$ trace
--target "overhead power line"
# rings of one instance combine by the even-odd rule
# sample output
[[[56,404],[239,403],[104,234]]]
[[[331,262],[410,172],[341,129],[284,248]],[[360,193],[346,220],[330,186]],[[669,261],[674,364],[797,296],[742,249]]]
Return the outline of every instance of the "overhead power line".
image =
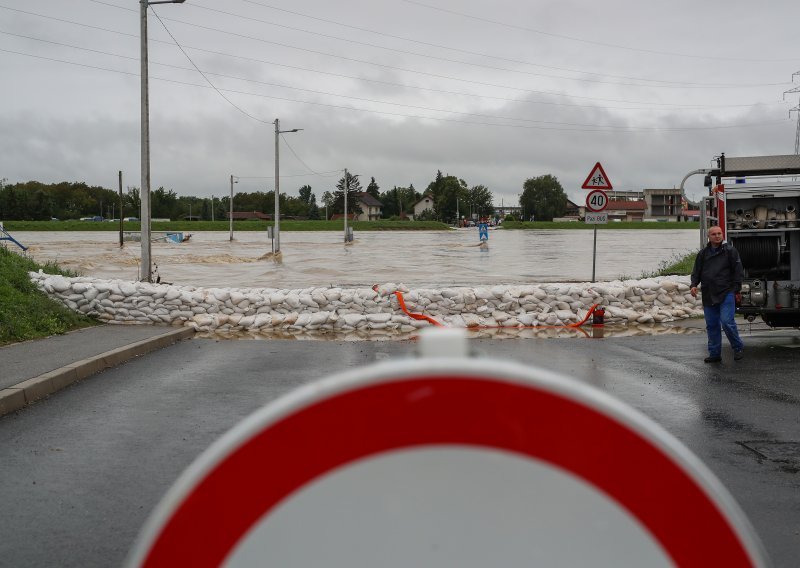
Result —
[[[318,176],[325,177],[332,177],[344,171],[340,169],[327,172],[317,172],[307,165],[294,150],[283,135],[281,132],[280,137],[286,145],[297,160],[313,174]]]
[[[711,84],[657,80],[642,78],[632,78],[636,81],[643,81],[654,84],[629,83],[617,81],[608,81],[583,77],[568,77],[500,67],[460,60],[453,59],[399,49],[313,31],[259,19],[201,5],[191,4],[195,8],[259,23],[338,41],[419,57],[496,71],[562,80],[611,85],[644,88],[669,88],[682,89],[709,88],[713,89],[735,87],[739,88],[748,87],[782,86],[786,83],[745,84],[741,83],[729,83]],[[232,33],[225,30],[203,26],[174,18],[164,18],[165,20],[192,26],[200,27],[222,33]],[[88,0],[92,2],[124,10],[133,10],[100,0]],[[575,70],[561,69],[570,72],[576,72],[590,75],[603,76],[609,75]],[[326,55],[330,57],[344,57],[324,52],[313,52]],[[374,64],[364,60],[354,60],[362,63]],[[252,39],[262,39],[248,36]]]
[[[729,84],[688,82],[682,81],[670,81],[604,73],[600,73],[583,69],[577,69],[546,65],[518,59],[511,58],[434,43],[357,26],[291,10],[252,0],[242,0],[243,2],[273,10],[343,27],[349,29],[436,48],[472,55],[547,69],[621,79],[683,85],[697,85],[721,87],[725,86],[732,87],[743,86],[741,82]],[[747,86],[776,86],[783,85],[786,83],[767,83],[755,84],[751,83]],[[236,16],[251,20],[248,16]],[[195,2],[193,6],[203,8]],[[384,47],[382,49],[392,49]]]
[[[225,96],[223,92],[215,86],[202,70],[201,71],[177,40],[155,11],[153,10],[154,14],[164,28],[167,33],[195,69],[219,96],[241,113],[250,118],[259,122],[267,124],[271,124],[271,122],[256,117],[243,109]],[[297,154],[290,146],[289,148],[301,164],[314,174],[325,178],[325,174],[317,172],[308,166]],[[285,139],[284,142],[289,146]]]
[[[234,103],[223,94],[197,66],[185,51],[158,15],[155,10],[151,8],[156,18],[170,37],[194,68],[203,78],[217,93],[217,94],[238,111],[248,117],[252,119],[265,124],[269,124],[269,121],[259,118],[249,113]]]
[[[576,123],[561,123],[550,121],[538,121],[542,126],[501,123],[480,122],[419,115],[414,115],[330,104],[313,101],[304,101],[283,97],[226,89],[219,89],[225,92],[278,100],[309,105],[398,117],[483,126],[518,128],[538,130],[554,130],[588,132],[670,132],[716,130],[761,126],[785,122],[786,120],[763,121],[754,123],[693,127],[626,127],[595,125],[583,125]],[[0,52],[15,54],[58,63],[138,77],[138,73],[129,72],[20,52],[0,48]],[[187,86],[203,88],[213,88],[208,86],[165,78],[151,77],[151,79]]]
[[[653,84],[630,83],[615,81],[609,81],[584,77],[569,77],[489,65],[474,62],[455,59],[384,46],[376,44],[314,31],[242,15],[193,3],[191,7],[224,15],[320,37],[362,46],[374,48],[407,55],[496,71],[563,80],[636,87],[683,88],[714,88],[780,86],[786,83],[775,83],[745,84],[741,82],[735,83],[699,83],[628,77],[623,79],[645,82]],[[514,61],[526,65],[532,65],[566,72],[603,77],[611,77],[606,74],[586,71],[537,65],[522,61]],[[115,5],[98,0],[91,1],[113,6]],[[485,57],[492,57],[477,53],[472,53]]]
[[[796,62],[798,58],[748,58],[699,55],[639,48],[604,42],[589,40],[577,37],[554,33],[478,16],[436,6],[415,0],[400,0],[403,2],[465,18],[537,34],[580,43],[649,54],[686,58],[705,60],[734,61],[745,62]]]
[[[416,105],[373,99],[314,89],[310,89],[278,83],[258,80],[247,77],[240,77],[199,69],[187,55],[192,66],[191,68],[160,62],[151,59],[149,64],[187,71],[198,71],[208,81],[207,76],[212,76],[293,90],[344,98],[361,101],[424,110],[430,110],[444,112],[455,112],[450,110],[438,109]],[[139,61],[138,57],[129,56],[58,42],[22,35],[0,30],[2,34],[28,39],[49,44],[132,61]],[[607,107],[595,105],[565,105],[585,108],[623,110],[653,110],[646,107]],[[467,115],[497,118],[508,118],[475,113],[458,113]],[[709,107],[683,107],[679,110],[704,110]],[[523,103],[533,103],[533,101],[514,99],[503,99]],[[176,43],[186,56],[184,49],[188,47]],[[739,107],[751,107],[760,105],[733,105]],[[261,123],[272,122],[258,119]],[[665,109],[674,112],[674,108]],[[553,104],[565,104],[563,103],[549,103]]]
[[[580,95],[554,91],[527,89],[523,87],[465,79],[457,77],[380,64],[290,45],[209,27],[173,19],[172,21],[225,34],[306,52],[379,67],[392,70],[403,71],[420,75],[470,84],[504,89],[524,93],[547,95],[585,100],[591,100],[629,104],[649,104],[661,106],[686,107],[698,107],[698,105],[690,105],[667,103],[654,103],[646,101],[637,101]],[[7,7],[0,5],[0,7],[34,16],[124,36],[138,39],[138,35],[132,34],[55,17]],[[198,47],[186,46],[187,49],[192,49],[225,56],[261,61],[257,59],[207,50]],[[313,72],[331,74],[325,72],[272,62],[268,63],[275,65],[306,70]],[[351,77],[358,80],[379,83],[388,83],[371,79]],[[172,45],[170,42],[155,40],[150,41]],[[713,108],[721,105],[705,105]],[[398,84],[398,86],[413,88],[406,85]],[[424,88],[435,91],[436,89]]]

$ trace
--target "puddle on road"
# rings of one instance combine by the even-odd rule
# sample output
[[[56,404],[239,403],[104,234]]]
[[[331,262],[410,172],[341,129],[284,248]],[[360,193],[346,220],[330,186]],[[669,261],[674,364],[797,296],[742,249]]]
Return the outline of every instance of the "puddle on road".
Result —
[[[508,328],[468,329],[468,338],[501,339],[608,339],[635,336],[645,336],[705,333],[704,327],[682,321],[664,324],[644,324],[589,326],[578,328]],[[414,340],[419,336],[419,331],[407,332],[380,330],[327,331],[311,330],[271,330],[269,331],[232,331],[198,332],[194,337],[221,340],[305,340],[336,341],[391,341]]]

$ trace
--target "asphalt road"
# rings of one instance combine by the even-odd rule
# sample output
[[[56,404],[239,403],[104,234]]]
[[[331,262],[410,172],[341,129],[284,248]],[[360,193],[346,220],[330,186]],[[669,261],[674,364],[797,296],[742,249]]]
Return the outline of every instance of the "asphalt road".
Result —
[[[413,342],[289,341],[224,341],[193,338],[89,378],[21,411],[0,418],[0,566],[120,566],[150,511],[178,476],[211,442],[258,408],[298,386],[331,373],[388,358],[410,356]],[[746,359],[734,363],[728,350],[721,365],[704,365],[704,334],[685,334],[587,339],[474,339],[470,345],[487,356],[533,364],[578,378],[615,396],[652,418],[690,448],[723,482],[750,518],[775,566],[797,567],[800,547],[800,332],[745,333]]]

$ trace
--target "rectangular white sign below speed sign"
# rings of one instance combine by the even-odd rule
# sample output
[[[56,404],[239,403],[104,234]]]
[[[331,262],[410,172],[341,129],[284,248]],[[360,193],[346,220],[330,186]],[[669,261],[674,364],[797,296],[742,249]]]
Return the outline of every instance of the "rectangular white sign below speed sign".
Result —
[[[590,224],[607,224],[608,220],[608,214],[605,212],[600,212],[596,213],[587,211],[585,214],[585,223]]]

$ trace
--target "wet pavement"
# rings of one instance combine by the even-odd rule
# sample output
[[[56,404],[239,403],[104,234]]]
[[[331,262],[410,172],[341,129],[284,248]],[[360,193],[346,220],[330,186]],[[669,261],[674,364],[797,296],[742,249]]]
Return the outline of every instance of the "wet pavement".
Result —
[[[13,514],[0,515],[0,562],[13,566],[105,566],[120,565],[146,517],[177,476],[212,442],[252,411],[309,381],[380,360],[412,356],[414,341],[230,341],[194,338],[134,360],[83,381],[21,411],[0,418],[0,504]],[[735,363],[727,350],[720,365],[703,364],[705,336],[697,333],[644,334],[596,339],[565,337],[549,339],[475,338],[469,344],[482,355],[555,370],[607,392],[650,417],[685,444],[718,476],[750,518],[775,566],[796,566],[800,547],[800,385],[797,369],[800,361],[800,332],[770,330],[742,325],[746,359]]]
[[[0,389],[4,389],[22,382],[73,363],[164,334],[174,328],[149,325],[99,325],[41,339],[11,344],[0,347],[0,367],[2,371],[0,378]]]

